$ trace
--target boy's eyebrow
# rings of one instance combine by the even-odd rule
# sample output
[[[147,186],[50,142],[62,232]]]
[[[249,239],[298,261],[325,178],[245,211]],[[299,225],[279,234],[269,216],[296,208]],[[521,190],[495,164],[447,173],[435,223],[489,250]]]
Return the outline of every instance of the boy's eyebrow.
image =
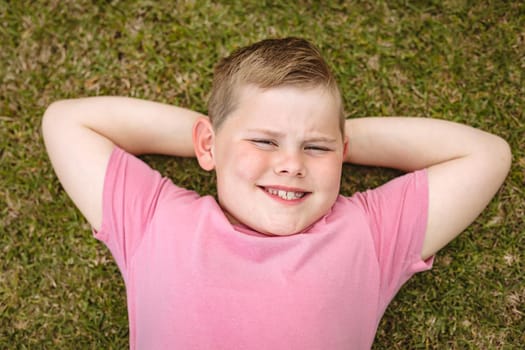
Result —
[[[319,142],[332,143],[336,143],[337,141],[337,139],[330,137],[323,136],[319,136],[317,137],[313,137],[305,139],[305,142]]]
[[[246,131],[251,132],[255,132],[262,133],[269,136],[273,138],[281,138],[285,136],[286,134],[282,132],[274,130],[257,128],[255,129],[249,129]],[[337,139],[332,137],[324,136],[311,136],[313,137],[308,137],[303,141],[308,142],[317,142],[336,143]]]
[[[275,138],[279,138],[285,136],[285,133],[280,132],[278,131],[266,129],[256,128],[254,129],[250,129],[246,130],[249,132],[253,132],[262,133]]]

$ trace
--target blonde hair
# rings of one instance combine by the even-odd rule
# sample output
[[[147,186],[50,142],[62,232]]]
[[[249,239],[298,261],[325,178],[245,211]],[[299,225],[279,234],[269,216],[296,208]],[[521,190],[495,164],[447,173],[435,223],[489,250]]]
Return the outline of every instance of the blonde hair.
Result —
[[[302,88],[310,88],[321,87],[332,93],[340,105],[340,128],[344,136],[344,124],[343,105],[339,88],[329,67],[322,57],[318,49],[307,40],[293,37],[279,39],[267,39],[236,50],[231,55],[220,60],[215,67],[212,89],[208,104],[208,113],[214,129],[218,130],[226,118],[236,107],[238,100],[238,89],[243,85],[252,84],[263,89],[281,86],[292,86]]]

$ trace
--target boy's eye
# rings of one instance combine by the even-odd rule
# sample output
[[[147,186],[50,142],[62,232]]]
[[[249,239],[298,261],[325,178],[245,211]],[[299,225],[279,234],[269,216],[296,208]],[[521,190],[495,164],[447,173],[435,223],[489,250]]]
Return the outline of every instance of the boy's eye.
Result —
[[[270,148],[271,147],[277,146],[277,144],[275,141],[267,139],[251,139],[250,141],[256,145],[260,147]]]
[[[306,145],[305,147],[305,151],[306,150],[317,152],[326,152],[331,151],[331,149],[327,147],[315,145]]]

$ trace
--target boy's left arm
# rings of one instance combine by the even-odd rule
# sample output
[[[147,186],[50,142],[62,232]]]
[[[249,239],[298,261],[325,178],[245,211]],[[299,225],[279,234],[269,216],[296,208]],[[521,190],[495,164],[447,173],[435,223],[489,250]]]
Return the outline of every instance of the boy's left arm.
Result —
[[[463,231],[483,210],[502,184],[510,168],[511,158],[511,151],[506,141],[497,136],[465,125],[441,120],[424,118],[388,117],[375,117],[346,120],[346,130],[349,146],[345,161],[358,164],[388,167],[407,171],[428,168],[429,196],[428,222],[421,257],[425,259],[433,255]]]

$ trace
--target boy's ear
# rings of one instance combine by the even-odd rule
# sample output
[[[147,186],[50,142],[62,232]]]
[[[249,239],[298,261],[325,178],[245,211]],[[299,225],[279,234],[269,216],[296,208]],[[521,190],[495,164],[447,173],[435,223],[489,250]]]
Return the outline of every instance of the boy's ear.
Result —
[[[213,128],[208,118],[203,117],[198,119],[195,123],[193,127],[193,131],[192,135],[195,154],[197,158],[199,164],[204,170],[209,171],[214,170],[214,158],[213,153],[214,137],[214,133]]]

